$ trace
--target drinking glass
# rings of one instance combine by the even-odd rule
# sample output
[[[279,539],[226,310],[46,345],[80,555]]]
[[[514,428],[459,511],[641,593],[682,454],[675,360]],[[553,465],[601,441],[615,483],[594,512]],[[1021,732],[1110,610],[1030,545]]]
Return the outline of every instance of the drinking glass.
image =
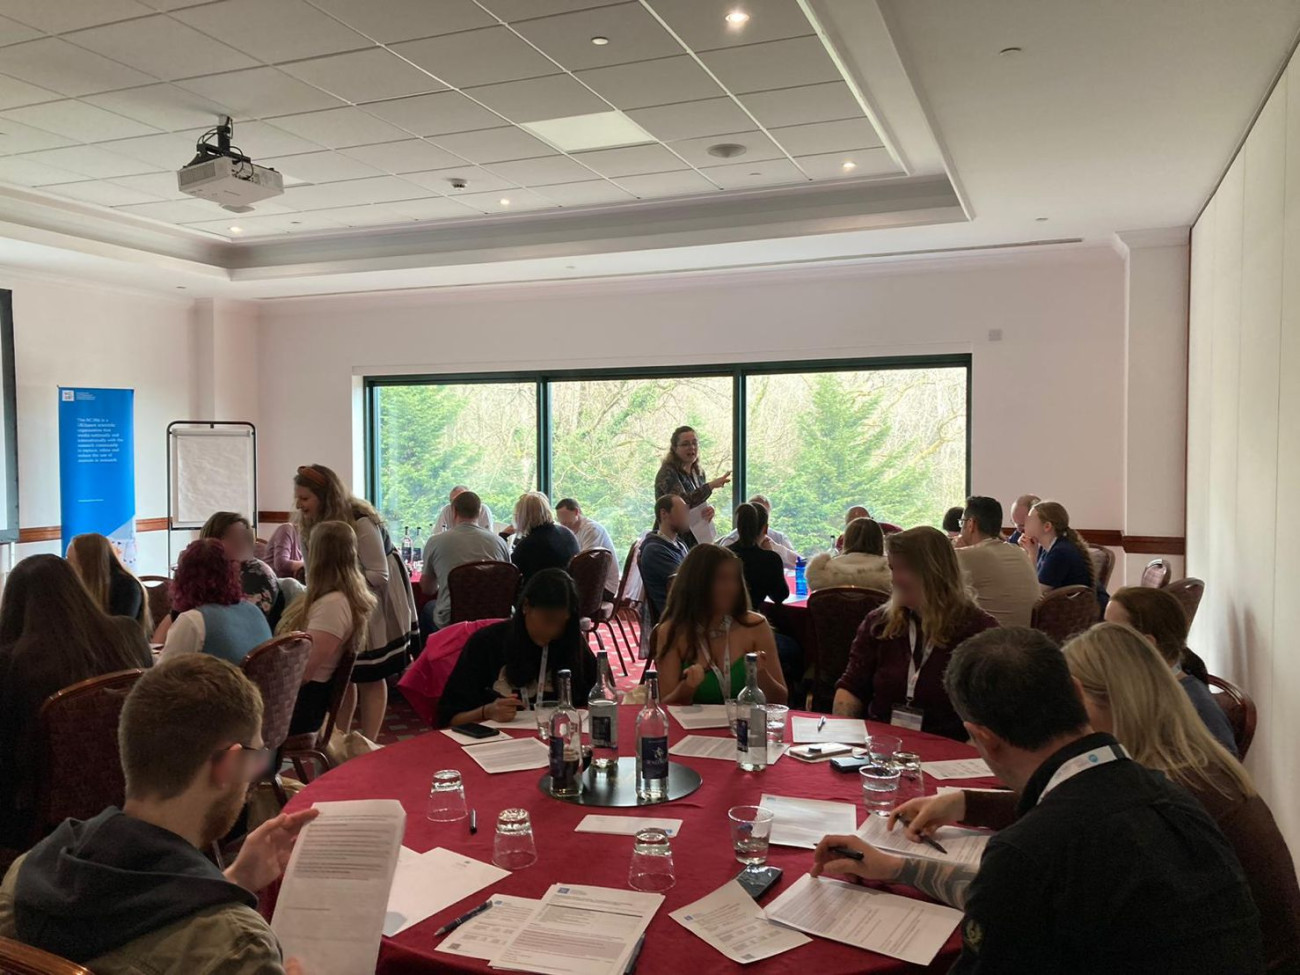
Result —
[[[675,871],[670,841],[666,832],[658,828],[644,828],[635,833],[633,850],[629,871],[629,884],[633,889],[650,892],[664,892],[675,886]]]
[[[549,742],[550,732],[549,728],[551,718],[558,705],[558,701],[553,699],[537,701],[535,713],[539,737],[544,742]]]
[[[526,809],[513,808],[504,810],[499,814],[494,842],[493,863],[505,869],[514,870],[525,868],[536,862],[537,853],[529,813]]]
[[[758,867],[766,862],[774,815],[770,810],[755,806],[735,806],[728,811],[733,848],[737,861],[749,867]]]
[[[431,783],[426,814],[428,820],[436,822],[453,822],[464,818],[468,815],[466,799],[461,773],[456,770],[440,770],[433,775]]]
[[[902,751],[895,752],[893,763],[900,773],[899,787],[897,800],[900,804],[915,798],[922,798],[926,793],[925,781],[921,758],[917,753]]]
[[[888,764],[893,762],[895,754],[900,750],[902,743],[901,738],[885,735],[878,735],[873,733],[868,736],[866,744],[867,753],[874,764]]]
[[[781,744],[785,742],[787,721],[789,707],[785,705],[773,704],[766,705],[767,719],[767,733],[769,742],[775,744]]]
[[[863,791],[864,803],[869,813],[887,817],[894,807],[899,787],[900,773],[897,767],[891,764],[871,764],[860,769]]]

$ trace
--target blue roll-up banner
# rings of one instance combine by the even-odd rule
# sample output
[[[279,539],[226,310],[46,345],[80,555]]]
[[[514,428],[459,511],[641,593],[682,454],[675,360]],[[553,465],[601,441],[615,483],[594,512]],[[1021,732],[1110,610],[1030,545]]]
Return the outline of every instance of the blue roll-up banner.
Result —
[[[129,567],[136,562],[135,518],[136,514],[133,412],[134,389],[59,388],[59,447],[62,543],[65,554],[73,536],[84,533],[100,533],[113,541]]]

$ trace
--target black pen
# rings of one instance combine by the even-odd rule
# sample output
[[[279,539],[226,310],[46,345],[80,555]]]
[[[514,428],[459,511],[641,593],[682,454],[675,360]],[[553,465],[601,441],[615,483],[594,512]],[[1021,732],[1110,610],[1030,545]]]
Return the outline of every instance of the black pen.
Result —
[[[836,846],[829,849],[829,853],[837,857],[849,859],[860,862],[865,858],[862,852],[845,847]]]
[[[477,814],[476,809],[471,809],[469,816],[469,829],[470,835],[475,835],[477,832]]]
[[[948,855],[948,851],[940,844],[930,836],[922,833],[919,838],[921,842],[944,855]],[[905,819],[900,815],[897,820],[902,823],[905,827],[910,827],[910,821]]]
[[[455,930],[462,925],[475,917],[483,913],[492,907],[492,903],[490,900],[458,917],[437,929],[434,933],[434,937],[440,937],[449,933]]]
[[[632,975],[636,970],[639,957],[645,941],[645,934],[643,933],[638,940],[624,970],[624,975]]]

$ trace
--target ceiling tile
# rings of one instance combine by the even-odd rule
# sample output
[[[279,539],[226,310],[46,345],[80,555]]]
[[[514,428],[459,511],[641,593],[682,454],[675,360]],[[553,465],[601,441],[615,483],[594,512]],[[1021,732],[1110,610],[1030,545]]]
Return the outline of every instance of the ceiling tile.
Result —
[[[605,180],[590,180],[581,182],[547,186],[537,191],[544,196],[562,206],[581,206],[610,203],[629,202],[634,199],[632,194]]]
[[[626,111],[637,108],[711,98],[723,95],[723,90],[693,58],[683,55],[577,72],[577,77],[619,108]]]
[[[365,104],[364,111],[385,119],[416,135],[433,136],[456,132],[498,127],[504,124],[504,120],[458,92],[451,91]]]
[[[386,206],[367,204],[367,205],[326,209],[318,212],[323,216],[335,221],[345,227],[356,228],[392,225],[407,222],[407,218]]]
[[[493,25],[497,22],[472,0],[363,0],[313,0],[315,6],[327,11],[352,27],[382,43],[388,43],[462,31]]]
[[[134,169],[134,174],[160,170],[173,172],[190,161],[195,154],[195,143],[203,133],[203,129],[147,136],[101,143],[90,151],[105,150],[110,153],[115,153],[153,165],[148,169]],[[131,175],[124,173],[116,175]]]
[[[3,117],[65,136],[76,141],[96,142],[156,133],[158,129],[85,103],[73,100],[63,100],[8,110]]]
[[[745,94],[741,99],[746,108],[765,127],[769,128],[849,118],[863,118],[863,111],[847,85],[842,82],[827,83]]]
[[[881,146],[882,142],[871,123],[866,118],[860,118],[775,128],[770,131],[772,136],[793,155],[807,155]]]
[[[790,160],[782,158],[765,161],[759,161],[707,168],[703,170],[704,175],[726,189],[740,189],[786,183],[807,183],[807,178]]]
[[[299,210],[315,210],[329,207],[362,205],[404,199],[415,199],[430,195],[428,190],[405,180],[392,176],[381,176],[372,178],[313,185],[288,187],[282,199],[286,206]]]
[[[0,17],[0,46],[18,43],[41,36],[42,32],[6,17]]]
[[[186,198],[187,199],[129,205],[121,207],[122,212],[170,223],[180,223],[213,220],[220,211],[216,203]],[[225,218],[230,222],[235,219],[234,215],[229,215]]]
[[[663,142],[721,133],[745,131],[754,128],[753,120],[730,98],[723,97],[629,111],[628,115]]]
[[[148,75],[75,46],[59,38],[48,37],[3,48],[3,68],[5,73],[30,83],[72,96],[146,84],[156,80]]]
[[[169,11],[208,2],[210,0],[140,0],[153,8],[162,11]]]
[[[391,49],[449,84],[462,89],[470,87],[553,74],[557,67],[504,26],[488,28],[393,45]]]
[[[688,168],[684,162],[664,147],[657,145],[646,145],[599,150],[575,154],[574,158],[607,177],[615,177],[674,171]]]
[[[264,67],[185,80],[179,83],[180,87],[206,98],[238,121],[243,118],[269,117],[324,109],[341,105],[341,100],[301,82],[274,68]]]
[[[233,143],[256,161],[269,156],[285,156],[320,151],[321,145],[285,131],[276,125],[260,121],[236,123]]]
[[[712,155],[707,151],[710,147],[719,144],[737,144],[746,147],[745,153],[731,159],[739,161],[756,161],[785,158],[785,154],[778,145],[758,130],[711,136],[672,142],[670,147],[695,167],[725,164],[728,159]]]
[[[843,80],[817,36],[811,36],[717,50],[702,54],[701,58],[708,67],[729,90],[738,94]]]
[[[403,178],[434,191],[452,196],[480,191],[487,192],[510,188],[517,185],[498,174],[470,165],[465,165],[436,171],[404,174]],[[454,178],[465,179],[468,184],[464,190],[455,190],[449,181]]]
[[[384,205],[386,209],[397,213],[410,220],[419,221],[473,217],[477,212],[451,199],[440,197],[431,197],[418,200],[396,201]]]
[[[73,144],[74,140],[15,122],[4,125],[0,132],[0,155],[5,155],[49,149]]]
[[[368,164],[388,173],[401,174],[432,170],[456,165],[463,162],[454,155],[419,139],[407,140],[360,147],[345,150],[344,154]]]
[[[69,171],[31,161],[23,157],[12,157],[0,158],[0,181],[16,185],[32,187],[76,181],[80,176]]]
[[[61,97],[58,93],[9,77],[0,75],[0,108],[9,108],[55,100]]]
[[[46,33],[57,33],[147,15],[154,11],[135,0],[57,0],[1,0],[0,13]]]
[[[146,192],[162,200],[170,200],[174,201],[190,199],[187,195],[180,192],[177,185],[177,178],[175,172],[160,172],[119,177],[112,180],[118,184]]]
[[[895,175],[904,175],[885,148],[869,148],[853,151],[796,157],[796,162],[812,179],[832,179]],[[846,161],[855,164],[851,170],[843,169]]]
[[[518,123],[596,113],[610,110],[605,101],[567,74],[558,75],[468,89],[466,94],[513,121]]]
[[[173,14],[178,19],[263,61],[279,62],[363,48],[372,45],[369,40],[302,0],[222,0],[216,3],[184,9]]]
[[[528,159],[508,162],[494,163],[490,167],[494,172],[523,186],[534,187],[570,182],[587,181],[593,179],[594,173],[567,156],[551,156],[534,159]]]
[[[502,20],[509,22],[616,4],[626,0],[479,0],[483,5]]]
[[[637,1],[519,22],[512,25],[520,34],[570,71],[665,57],[682,53],[682,46]],[[591,43],[592,36],[604,36],[610,40],[601,47]]]
[[[165,15],[158,15],[89,29],[65,35],[66,41],[139,69],[164,80],[171,80],[256,66],[254,59]]]
[[[92,180],[88,181],[45,187],[44,191],[73,199],[104,206],[117,206],[155,202],[157,198],[147,193],[121,186],[105,180]]]
[[[339,148],[400,140],[406,138],[408,134],[384,121],[373,117],[356,108],[346,107],[317,112],[278,117],[273,120],[274,126],[326,147]]]
[[[168,84],[157,84],[87,96],[81,100],[96,106],[164,131],[174,131],[195,128],[206,124],[211,125],[222,111],[216,104],[190,91]]]
[[[301,61],[283,66],[282,71],[351,102],[363,102],[443,90],[446,86],[401,58],[382,48],[371,48],[367,50]]]
[[[813,34],[813,28],[802,12],[799,4],[790,0],[747,0],[740,5],[751,18],[741,26],[733,25],[726,20],[726,15],[738,6],[735,0],[649,0],[649,4],[690,48],[696,52]]]
[[[321,183],[378,176],[384,175],[383,171],[335,151],[323,151],[282,157],[274,157],[258,160],[264,165],[270,166],[288,177],[310,183]]]
[[[554,208],[559,206],[552,201],[528,190],[520,188],[495,192],[457,195],[456,199],[459,203],[479,210],[484,213],[505,215],[521,211]],[[506,200],[509,204],[502,204],[501,200]]]
[[[156,171],[158,167],[147,162],[127,157],[99,146],[71,146],[27,154],[23,157],[29,161],[49,164],[89,178],[104,179]]]
[[[343,225],[325,216],[312,213],[289,213],[291,214],[260,216],[229,214],[225,219],[186,224],[189,228],[214,233],[229,239],[306,232],[310,231],[343,229]],[[237,234],[230,231],[230,226],[238,226],[242,232]]]
[[[552,155],[555,150],[515,126],[439,136],[436,140],[438,145],[472,162],[481,164]]]
[[[618,184],[640,198],[657,198],[709,192],[717,192],[718,187],[695,171],[687,171],[627,176],[619,179]]]

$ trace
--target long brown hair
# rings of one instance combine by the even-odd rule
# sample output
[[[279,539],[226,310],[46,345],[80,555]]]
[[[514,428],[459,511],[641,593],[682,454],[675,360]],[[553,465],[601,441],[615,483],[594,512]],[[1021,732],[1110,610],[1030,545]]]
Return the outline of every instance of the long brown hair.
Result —
[[[1062,649],[1072,675],[1080,682],[1086,695],[1110,707],[1114,734],[1138,763],[1163,773],[1177,783],[1192,790],[1213,790],[1230,797],[1232,792],[1224,787],[1224,779],[1243,797],[1253,796],[1257,791],[1242,765],[1211,735],[1159,652],[1135,629],[1118,623],[1101,623],[1068,641]]]
[[[846,554],[854,552],[880,556],[884,554],[884,534],[878,523],[870,518],[855,518],[848,524],[843,535],[842,553]]]
[[[120,573],[130,578],[140,590],[140,610],[134,618],[147,638],[154,631],[144,588],[122,561],[116,547],[104,536],[95,532],[74,536],[68,547],[67,560],[94,602],[104,612],[111,615],[111,586],[114,573]]]
[[[333,470],[323,465],[313,464],[299,467],[294,479],[295,486],[304,488],[316,496],[319,502],[319,510],[315,518],[309,518],[300,512],[295,516],[304,549],[308,548],[314,527],[328,521],[341,521],[349,524],[363,517],[368,518],[378,525],[382,525],[382,519],[375,508],[366,500],[353,496]]]
[[[918,578],[924,593],[924,604],[919,611],[923,632],[936,646],[948,646],[955,637],[962,618],[979,609],[964,588],[960,568],[951,542],[943,532],[930,526],[920,526],[885,537],[885,547],[890,559],[900,559]],[[907,631],[909,611],[902,605],[900,591],[895,587],[888,603],[883,608],[883,623],[879,630],[879,635],[890,640]]]
[[[1124,587],[1113,593],[1110,600],[1122,607],[1129,617],[1129,625],[1139,632],[1154,639],[1158,650],[1170,666],[1179,665],[1183,659],[1188,631],[1187,617],[1179,601],[1167,591],[1146,587]]]
[[[355,530],[350,522],[326,521],[315,525],[312,547],[307,551],[306,568],[306,593],[292,603],[284,612],[277,629],[280,634],[302,629],[315,602],[333,592],[342,593],[352,614],[353,627],[349,646],[364,647],[369,618],[377,602],[359,568]]]
[[[1036,512],[1042,521],[1051,525],[1058,536],[1065,538],[1077,548],[1082,556],[1088,569],[1090,584],[1095,587],[1097,583],[1097,571],[1088,544],[1081,534],[1070,527],[1068,511],[1059,503],[1052,501],[1037,501],[1030,510]]]
[[[698,649],[697,635],[708,626],[714,615],[712,602],[714,579],[724,565],[734,564],[735,570],[741,574],[739,590],[735,602],[726,611],[734,623],[747,627],[756,625],[758,621],[749,619],[751,607],[739,557],[729,550],[712,544],[697,544],[690,551],[680,566],[671,584],[665,608],[660,621],[660,635],[657,657],[662,658],[680,637],[683,641],[681,656],[683,668],[694,664]]]
[[[689,469],[684,467],[676,452],[681,437],[687,433],[695,433],[694,428],[684,424],[674,430],[670,439],[670,447],[663,459],[662,463],[671,467],[675,470],[687,473],[701,474],[702,470],[697,460]]]

